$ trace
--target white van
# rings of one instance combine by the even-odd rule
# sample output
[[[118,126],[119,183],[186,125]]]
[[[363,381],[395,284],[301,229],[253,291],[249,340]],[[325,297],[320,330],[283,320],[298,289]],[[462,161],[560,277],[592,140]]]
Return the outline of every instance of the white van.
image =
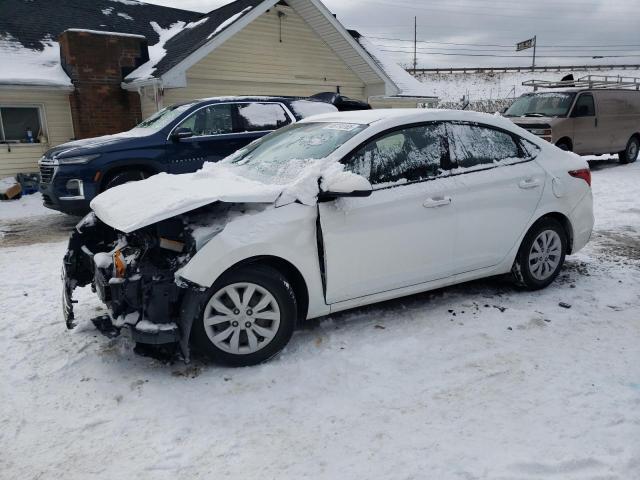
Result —
[[[630,163],[636,160],[640,151],[640,79],[587,76],[578,80],[554,82],[532,80],[522,84],[549,90],[542,92],[536,91],[522,95],[503,114],[520,126],[565,150],[569,150],[581,155],[618,154],[621,163]]]

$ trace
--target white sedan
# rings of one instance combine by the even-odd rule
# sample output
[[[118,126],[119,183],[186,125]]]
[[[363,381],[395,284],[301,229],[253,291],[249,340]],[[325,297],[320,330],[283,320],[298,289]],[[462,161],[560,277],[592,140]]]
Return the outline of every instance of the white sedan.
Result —
[[[265,361],[282,350],[299,322],[331,313],[475,279],[511,272],[517,285],[538,290],[551,284],[563,266],[565,255],[577,252],[589,241],[594,221],[588,164],[578,156],[563,151],[498,116],[468,112],[429,110],[373,110],[316,116],[274,132],[216,164],[208,164],[199,172],[183,175],[160,174],[140,182],[119,186],[99,195],[92,203],[93,212],[76,227],[64,263],[64,312],[70,329],[75,323],[72,306],[73,288],[91,284],[108,308],[112,328],[128,327],[135,341],[143,343],[176,343],[187,360],[192,346],[218,362],[232,366],[250,365]]]

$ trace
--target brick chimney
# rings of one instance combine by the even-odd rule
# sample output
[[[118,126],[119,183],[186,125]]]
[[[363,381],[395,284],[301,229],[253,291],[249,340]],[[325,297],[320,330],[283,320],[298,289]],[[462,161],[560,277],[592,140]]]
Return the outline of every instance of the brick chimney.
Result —
[[[59,38],[61,62],[63,67],[73,82],[75,89],[70,95],[70,103],[76,139],[80,139],[115,133],[130,129],[141,121],[141,110],[139,94],[121,89],[121,83],[126,75],[148,60],[147,40],[143,37],[114,33],[84,31],[71,29],[62,33]]]

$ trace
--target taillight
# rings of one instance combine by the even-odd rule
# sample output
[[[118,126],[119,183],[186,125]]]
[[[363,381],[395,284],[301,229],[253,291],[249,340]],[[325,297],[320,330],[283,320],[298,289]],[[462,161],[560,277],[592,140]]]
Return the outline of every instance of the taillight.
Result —
[[[590,187],[591,185],[591,174],[590,169],[586,168],[587,169],[583,169],[571,171],[567,172],[573,177],[583,179]]]

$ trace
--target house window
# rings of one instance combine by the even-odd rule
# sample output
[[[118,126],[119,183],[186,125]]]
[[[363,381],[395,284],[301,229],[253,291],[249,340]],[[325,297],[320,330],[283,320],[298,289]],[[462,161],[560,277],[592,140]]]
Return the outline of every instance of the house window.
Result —
[[[0,142],[23,143],[38,143],[43,131],[40,108],[36,106],[0,106]]]

